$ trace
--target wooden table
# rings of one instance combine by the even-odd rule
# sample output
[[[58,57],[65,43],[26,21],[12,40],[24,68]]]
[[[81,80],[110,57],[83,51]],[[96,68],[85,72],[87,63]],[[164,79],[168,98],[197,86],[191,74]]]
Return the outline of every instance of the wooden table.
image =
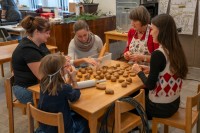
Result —
[[[142,88],[143,86],[143,84],[140,79],[136,76],[132,78],[134,82],[127,86],[127,88],[123,88],[121,87],[121,83],[115,82],[106,81],[106,84],[107,88],[112,88],[114,91],[114,95],[108,95],[107,93],[106,95],[104,90],[99,90],[94,87],[83,89],[81,91],[81,95],[80,99],[76,102],[72,104],[71,103],[71,108],[82,116],[88,120],[90,129],[90,133],[96,133],[97,131],[97,126],[98,118],[100,118],[104,113],[108,106],[116,100],[124,96],[126,96]],[[39,86],[40,85],[37,85],[33,86],[28,88],[28,89],[33,92],[33,97],[35,103],[38,96],[40,91]],[[112,65],[119,63],[118,61],[111,61]],[[120,62],[120,65],[125,64],[124,62]]]
[[[0,64],[7,63],[5,62],[10,62],[12,58],[12,54],[16,47],[17,47],[18,43],[17,44],[13,44],[4,46],[0,46]],[[58,48],[55,46],[47,45],[47,47],[50,51],[51,53],[55,53],[55,50]]]
[[[24,35],[25,37],[26,35],[25,29],[20,26],[14,25],[6,25],[4,26],[0,26],[0,28],[5,28],[9,33],[14,34],[19,33],[19,34],[23,39]]]
[[[115,30],[111,31],[104,32],[107,46],[106,49],[107,53],[109,50],[109,41],[110,39],[114,40],[118,40],[127,41],[128,39],[128,34],[126,33],[122,33]]]

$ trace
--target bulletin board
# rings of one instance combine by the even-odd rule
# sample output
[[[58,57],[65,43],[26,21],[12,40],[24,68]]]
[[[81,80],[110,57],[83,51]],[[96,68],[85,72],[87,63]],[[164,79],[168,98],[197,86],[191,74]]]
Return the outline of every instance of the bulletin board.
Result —
[[[167,12],[169,2],[169,0],[159,0],[158,14],[168,13]]]
[[[199,1],[199,5],[198,8],[199,6],[198,11],[198,36],[200,36],[200,0]]]
[[[194,21],[196,8],[197,4],[197,0],[171,0],[170,6],[170,10],[169,14],[173,17],[176,23],[177,28],[182,28],[182,32],[179,34],[183,34],[192,35],[193,33]]]

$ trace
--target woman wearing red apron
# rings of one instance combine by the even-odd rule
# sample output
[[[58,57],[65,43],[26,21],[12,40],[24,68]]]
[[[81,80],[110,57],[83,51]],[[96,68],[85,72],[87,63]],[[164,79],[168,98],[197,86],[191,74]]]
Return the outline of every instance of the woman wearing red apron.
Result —
[[[129,17],[131,20],[131,24],[133,28],[130,29],[128,33],[128,39],[127,46],[124,52],[124,58],[129,61],[136,62],[149,62],[150,60],[150,55],[154,50],[158,48],[158,44],[153,42],[153,39],[150,33],[151,30],[149,25],[150,19],[150,15],[147,9],[143,6],[138,6],[131,11]]]

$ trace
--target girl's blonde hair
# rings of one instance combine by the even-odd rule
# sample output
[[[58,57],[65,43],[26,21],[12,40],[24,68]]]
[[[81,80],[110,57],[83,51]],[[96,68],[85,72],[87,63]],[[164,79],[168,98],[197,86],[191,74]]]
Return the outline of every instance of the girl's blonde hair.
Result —
[[[66,62],[66,58],[63,56],[59,54],[50,54],[46,56],[41,60],[40,68],[39,66],[39,73],[41,74],[41,78],[40,85],[42,94],[43,93],[48,92],[50,96],[51,95],[53,96],[58,94],[56,93],[62,88],[62,84],[66,83],[65,82],[62,75],[64,75],[64,66]]]

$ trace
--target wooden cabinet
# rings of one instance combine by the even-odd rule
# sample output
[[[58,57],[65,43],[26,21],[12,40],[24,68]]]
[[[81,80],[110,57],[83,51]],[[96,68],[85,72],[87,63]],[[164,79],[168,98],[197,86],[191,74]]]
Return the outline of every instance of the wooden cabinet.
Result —
[[[74,36],[73,29],[73,24],[75,23],[71,22],[73,23],[54,24],[52,25],[51,30],[50,37],[47,42],[46,44],[48,45],[52,45],[57,46],[59,51],[63,52],[66,54],[67,54],[68,48],[69,42],[70,44],[71,38],[72,40]],[[90,28],[91,32],[92,32],[97,35],[101,38],[104,43],[105,41],[105,37],[104,32],[107,31],[114,30],[116,27],[116,17],[114,16],[111,16],[107,17],[102,17],[95,20],[92,20],[86,21],[88,24]]]

